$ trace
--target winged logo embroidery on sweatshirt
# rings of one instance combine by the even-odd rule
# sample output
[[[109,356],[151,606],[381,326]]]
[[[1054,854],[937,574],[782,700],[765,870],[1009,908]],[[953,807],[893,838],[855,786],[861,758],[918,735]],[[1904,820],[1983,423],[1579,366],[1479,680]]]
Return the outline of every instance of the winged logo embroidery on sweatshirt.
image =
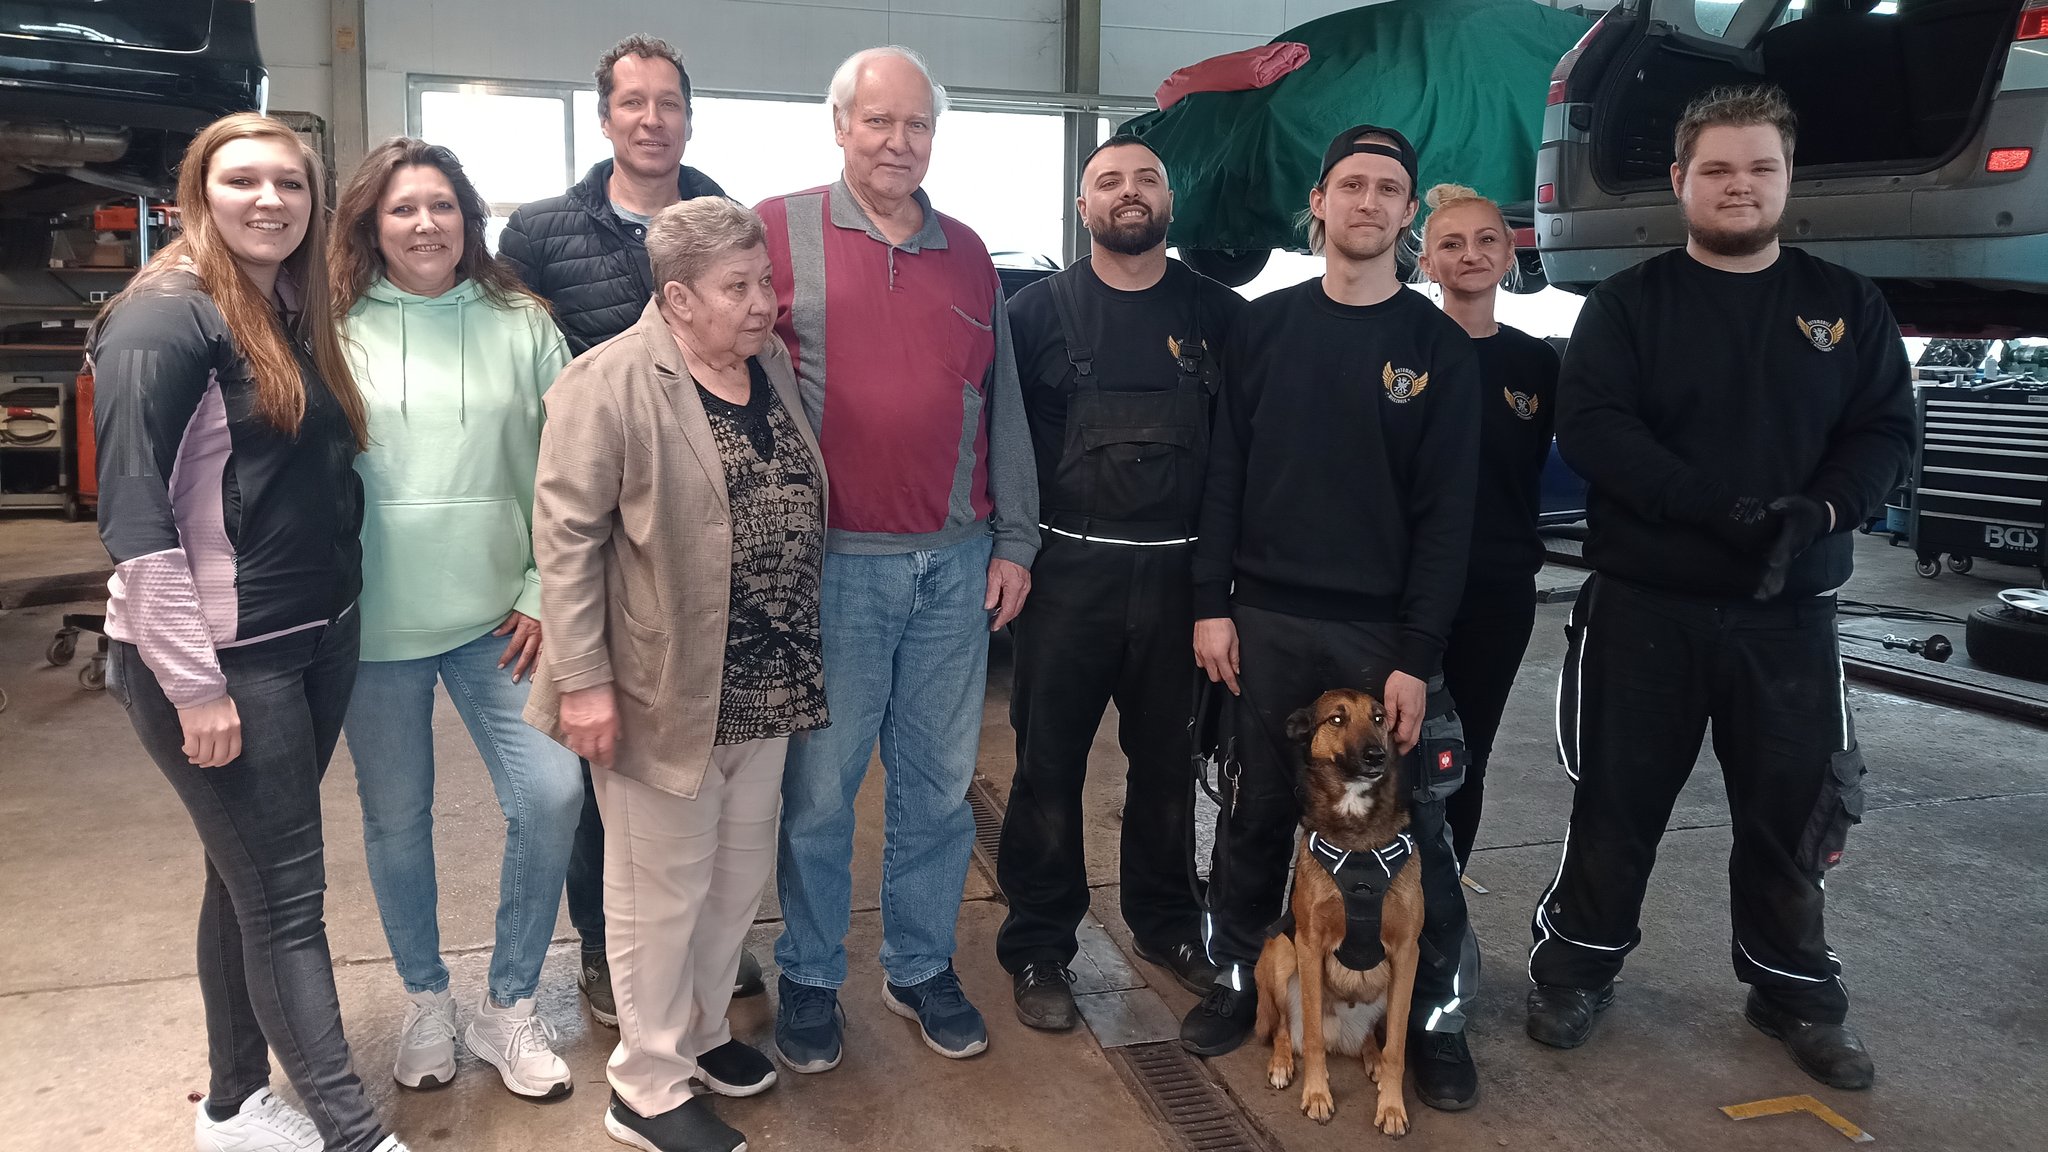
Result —
[[[1846,318],[1836,320],[1831,324],[1823,320],[1809,321],[1799,315],[1796,319],[1803,336],[1804,334],[1818,351],[1827,352],[1834,350],[1847,336]]]
[[[1388,398],[1394,403],[1404,404],[1425,392],[1429,382],[1428,372],[1418,373],[1410,369],[1396,369],[1389,360],[1383,370],[1383,384]]]
[[[1540,398],[1535,395],[1503,388],[1503,394],[1508,404],[1519,419],[1526,421],[1533,419],[1540,407]]]

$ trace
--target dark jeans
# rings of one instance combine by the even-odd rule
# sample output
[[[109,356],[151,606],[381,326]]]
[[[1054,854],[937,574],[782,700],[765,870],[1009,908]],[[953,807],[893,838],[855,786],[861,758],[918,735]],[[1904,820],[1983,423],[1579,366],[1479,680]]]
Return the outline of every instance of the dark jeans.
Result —
[[[1286,717],[1330,689],[1347,688],[1382,695],[1402,632],[1399,624],[1311,619],[1238,606],[1232,612],[1239,637],[1242,692],[1234,710],[1241,774],[1225,857],[1217,861],[1212,877],[1221,875],[1208,949],[1213,962],[1253,968],[1272,924],[1281,916],[1300,817],[1297,795],[1298,758],[1283,739]],[[1420,960],[1411,1008],[1411,1023],[1437,1031],[1462,1031],[1465,1019],[1460,1007],[1476,993],[1478,957],[1441,802],[1411,802],[1410,829],[1416,840],[1425,907]],[[1413,786],[1416,756],[1402,757],[1403,783]]]
[[[1680,791],[1690,776],[1709,722],[1732,816],[1733,847],[1729,861],[1732,960],[1737,976],[1801,1020],[1834,1024],[1846,1016],[1847,995],[1823,925],[1825,870],[1840,857],[1849,824],[1862,813],[1862,763],[1847,710],[1830,596],[1788,604],[1714,603],[1651,591],[1598,575],[1589,579],[1573,608],[1558,709],[1562,750],[1575,788],[1563,860],[1534,914],[1530,975],[1539,984],[1596,989],[1615,977],[1640,939],[1639,915],[1658,846]]]
[[[602,954],[605,950],[605,918],[603,904],[604,831],[588,761],[579,759],[582,774],[583,804],[575,834],[566,882],[566,899],[571,923],[581,938],[583,952]]]
[[[1444,681],[1463,721],[1469,761],[1463,785],[1444,804],[1461,873],[1469,859],[1482,815],[1485,777],[1492,747],[1535,622],[1534,579],[1533,575],[1506,580],[1469,580],[1443,659]]]
[[[110,644],[108,690],[126,708],[143,744],[187,808],[205,853],[207,875],[199,926],[196,966],[208,1024],[211,1103],[235,1104],[270,1083],[268,1052],[273,1050],[330,1152],[367,1152],[386,1137],[349,1062],[323,917],[324,875],[320,783],[338,739],[357,671],[359,618],[352,612],[335,624],[244,647],[220,650],[219,658],[242,728],[242,754],[222,768],[195,768],[182,752],[183,733],[177,712],[132,644]]]
[[[1078,541],[1050,534],[1033,565],[1031,597],[1013,627],[1015,659],[1011,720],[1017,735],[1017,762],[998,855],[998,880],[1011,908],[997,937],[997,953],[1004,967],[1014,973],[1033,960],[1071,961],[1077,950],[1076,931],[1089,906],[1082,797],[1088,758],[1107,705],[1114,699],[1119,717],[1118,741],[1127,759],[1119,861],[1121,909],[1136,940],[1159,951],[1199,939],[1200,910],[1190,886],[1192,773],[1189,722],[1193,685],[1191,545],[1145,547]]]

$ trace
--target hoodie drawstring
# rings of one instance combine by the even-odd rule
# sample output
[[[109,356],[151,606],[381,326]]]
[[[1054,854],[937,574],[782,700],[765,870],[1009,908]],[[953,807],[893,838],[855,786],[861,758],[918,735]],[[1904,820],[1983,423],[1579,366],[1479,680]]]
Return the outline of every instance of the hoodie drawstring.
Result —
[[[458,329],[458,340],[459,424],[466,426],[466,300],[457,300]]]
[[[400,323],[401,402],[401,418],[406,418],[408,414],[409,390],[409,376],[407,346],[406,313],[404,300],[397,301]]]

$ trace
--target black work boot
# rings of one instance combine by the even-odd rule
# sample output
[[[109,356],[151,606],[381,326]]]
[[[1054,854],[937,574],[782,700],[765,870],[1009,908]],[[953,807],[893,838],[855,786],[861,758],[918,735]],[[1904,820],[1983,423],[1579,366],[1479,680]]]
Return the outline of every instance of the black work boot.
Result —
[[[1533,1040],[1555,1048],[1570,1049],[1582,1045],[1592,1032],[1597,1014],[1605,1010],[1614,1000],[1614,987],[1611,981],[1597,989],[1581,989],[1539,984],[1532,987],[1527,998],[1526,1032]]]
[[[1078,1009],[1071,987],[1075,976],[1064,966],[1048,959],[1026,963],[1012,978],[1017,1017],[1027,1026],[1046,1031],[1066,1031],[1075,1027],[1079,1019]]]
[[[760,995],[765,991],[765,983],[761,964],[751,953],[743,948],[735,979],[733,998],[747,998]]]
[[[1830,1024],[1806,1022],[1775,1006],[1753,986],[1748,994],[1744,1015],[1751,1024],[1766,1035],[1781,1041],[1800,1069],[1818,1081],[1838,1089],[1856,1090],[1870,1088],[1874,1077],[1874,1064],[1856,1033],[1845,1024]]]
[[[1479,1093],[1478,1075],[1463,1032],[1433,1032],[1411,1027],[1408,1043],[1411,1067],[1417,1095],[1424,1104],[1441,1111],[1462,1111],[1475,1106]]]
[[[1221,974],[1202,1001],[1187,1014],[1182,1023],[1181,1038],[1184,1047],[1200,1057],[1222,1056],[1238,1048],[1252,1031],[1255,1021],[1258,995],[1249,971],[1239,969],[1240,982],[1246,986],[1242,991],[1234,989]]]
[[[1209,961],[1201,942],[1191,940],[1166,948],[1155,948],[1142,941],[1135,942],[1135,950],[1140,958],[1167,970],[1181,986],[1201,996],[1209,991],[1218,976],[1218,967]]]

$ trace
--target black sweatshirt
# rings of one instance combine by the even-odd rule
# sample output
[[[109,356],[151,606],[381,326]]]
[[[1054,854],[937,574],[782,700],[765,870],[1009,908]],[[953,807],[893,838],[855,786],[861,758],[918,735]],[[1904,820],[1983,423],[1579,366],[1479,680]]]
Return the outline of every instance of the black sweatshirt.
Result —
[[[1745,598],[1754,592],[1764,557],[1736,552],[1709,528],[1740,498],[1803,494],[1832,506],[1835,528],[1795,561],[1781,598],[1813,597],[1842,585],[1853,570],[1850,530],[1881,504],[1909,460],[1913,418],[1909,371],[1896,322],[1875,286],[1863,276],[1787,247],[1769,269],[1754,273],[1720,272],[1675,249],[1617,274],[1590,293],[1575,329],[1561,373],[1558,437],[1564,459],[1590,483],[1587,559],[1599,571],[1654,588],[1705,597]]]
[[[1549,456],[1555,422],[1559,359],[1549,343],[1502,324],[1495,335],[1473,341],[1479,357],[1481,426],[1478,459],[1479,473],[1467,586],[1488,587],[1506,581],[1523,582],[1543,565],[1545,550],[1538,532],[1541,475]]]
[[[1362,308],[1337,304],[1315,280],[1251,301],[1224,346],[1224,377],[1194,564],[1196,617],[1227,617],[1231,603],[1311,618],[1401,623],[1404,633],[1395,667],[1422,679],[1436,673],[1463,587],[1477,474],[1479,376],[1477,356],[1467,335],[1420,294],[1403,289],[1386,301]]]

